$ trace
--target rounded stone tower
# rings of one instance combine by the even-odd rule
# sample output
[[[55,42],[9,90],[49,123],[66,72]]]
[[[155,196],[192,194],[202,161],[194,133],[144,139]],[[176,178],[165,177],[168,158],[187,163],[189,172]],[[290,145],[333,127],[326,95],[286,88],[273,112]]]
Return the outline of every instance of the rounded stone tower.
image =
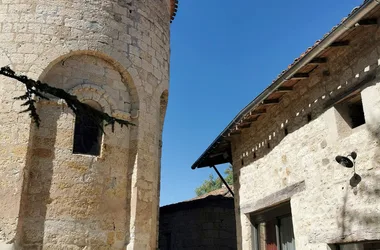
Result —
[[[87,119],[77,119],[62,100],[38,101],[38,110],[42,123],[38,129],[31,121],[27,113],[19,113],[21,102],[12,98],[24,93],[24,87],[20,83],[1,77],[0,90],[0,249],[79,249],[156,249],[157,238],[162,127],[166,108],[169,84],[170,22],[173,18],[177,5],[177,0],[35,0],[17,1],[3,1],[0,5],[0,66],[8,65],[15,71],[71,92],[83,101],[116,117],[128,120],[137,125],[129,128],[116,126],[114,133],[106,126],[103,133]]]

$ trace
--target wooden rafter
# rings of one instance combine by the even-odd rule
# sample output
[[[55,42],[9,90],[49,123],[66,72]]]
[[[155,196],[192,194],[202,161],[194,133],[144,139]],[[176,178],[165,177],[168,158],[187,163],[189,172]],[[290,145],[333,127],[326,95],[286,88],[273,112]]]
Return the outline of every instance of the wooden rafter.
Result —
[[[370,18],[366,19],[363,19],[359,21],[356,25],[357,26],[361,26],[376,25],[378,24],[378,20],[375,18]]]
[[[280,100],[278,99],[266,99],[268,100],[264,100],[263,103],[265,105],[269,105],[278,104]]]
[[[231,136],[241,134],[241,131],[239,130],[233,130],[235,131],[231,131],[229,134],[229,136]]]
[[[309,77],[309,73],[298,73],[294,74],[291,78],[292,79],[305,79]]]
[[[251,126],[251,122],[242,122],[244,123],[239,124],[239,128],[242,129],[249,128]]]
[[[317,57],[313,59],[308,63],[311,64],[322,64],[327,63],[328,59],[324,57]]]
[[[258,120],[258,116],[250,116],[248,117],[247,117],[243,120],[246,122],[254,122]]]
[[[283,92],[284,93],[293,91],[293,87],[290,87],[282,86],[276,89],[278,90],[275,91],[279,92]]]
[[[334,42],[330,44],[330,47],[344,47],[349,45],[350,43],[350,41],[346,40],[342,41],[340,41]]]

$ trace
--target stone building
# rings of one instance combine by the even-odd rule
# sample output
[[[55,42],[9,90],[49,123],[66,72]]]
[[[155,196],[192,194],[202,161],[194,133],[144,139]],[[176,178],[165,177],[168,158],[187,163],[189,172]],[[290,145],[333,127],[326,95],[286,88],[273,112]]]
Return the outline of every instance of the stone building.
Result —
[[[59,100],[42,101],[37,103],[42,122],[38,130],[26,114],[19,114],[21,102],[12,99],[24,92],[22,84],[1,77],[0,94],[0,249],[138,249],[157,249],[161,142],[161,136],[168,95],[169,80],[170,24],[177,8],[177,0],[94,0],[90,1],[74,0],[32,0],[0,2],[0,66],[8,65],[17,72],[67,90],[94,107],[102,110],[113,116],[131,121],[138,126],[126,128],[115,127],[115,133],[111,133],[111,128],[105,127],[105,134],[100,133],[91,120],[85,119],[78,120],[67,106]]]
[[[366,0],[362,5],[354,9],[348,17],[297,59],[266,89],[241,111],[192,166],[193,169],[229,162],[233,165],[235,190],[235,207],[237,226],[238,249],[283,250],[325,250],[330,249],[353,250],[369,250],[380,249],[380,147],[379,143],[380,127],[380,30],[379,26],[380,10],[379,1]],[[355,168],[350,168],[356,160]]]
[[[234,207],[234,200],[228,189],[224,187],[194,199],[164,206],[160,208],[159,245],[159,250],[236,250],[236,229]]]

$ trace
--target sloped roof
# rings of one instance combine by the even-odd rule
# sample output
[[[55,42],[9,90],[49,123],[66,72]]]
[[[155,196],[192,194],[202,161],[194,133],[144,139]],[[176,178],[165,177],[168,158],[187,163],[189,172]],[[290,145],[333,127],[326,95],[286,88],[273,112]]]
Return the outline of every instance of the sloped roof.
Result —
[[[309,74],[307,68],[327,59],[326,57],[321,55],[325,53],[328,49],[344,45],[348,42],[342,39],[346,34],[352,31],[351,28],[357,25],[367,24],[368,20],[364,19],[380,4],[377,0],[365,0],[361,6],[354,8],[348,16],[343,19],[339,24],[335,26],[319,40],[318,40],[310,47],[290,64],[287,69],[283,70],[273,82],[259,95],[237,114],[236,116],[204,152],[191,167],[193,169],[212,166],[225,163],[232,162],[231,145],[228,138],[232,135],[240,133],[242,129],[250,127],[253,122],[257,121],[258,118],[266,112],[266,105],[276,105],[284,94],[292,90],[293,86],[303,77]]]
[[[233,198],[232,194],[229,191],[224,185],[222,188],[218,189],[202,195],[194,198],[190,200],[197,200],[206,198],[210,196],[218,196],[229,197]],[[231,190],[233,191],[233,187],[234,186],[230,185]]]
[[[167,205],[160,208],[160,211],[165,212],[175,212],[183,209],[185,210],[204,207],[205,206],[210,206],[215,205],[220,203],[225,205],[227,203],[232,209],[234,204],[232,195],[231,194],[226,187],[222,187],[222,188],[215,190],[201,196],[196,197],[191,199],[176,203]],[[233,190],[232,186],[229,187]]]

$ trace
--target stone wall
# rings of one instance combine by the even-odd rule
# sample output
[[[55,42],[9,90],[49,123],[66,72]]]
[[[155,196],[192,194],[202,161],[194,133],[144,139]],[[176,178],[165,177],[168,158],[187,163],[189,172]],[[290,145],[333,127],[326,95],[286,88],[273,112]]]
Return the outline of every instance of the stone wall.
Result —
[[[236,233],[235,228],[234,205],[233,198],[225,198],[221,196],[210,196],[203,199],[184,202],[161,207],[160,212],[159,250],[190,250],[194,249],[201,250],[232,250],[236,249]]]
[[[109,114],[132,121],[138,126],[127,128],[116,128],[115,134],[106,128],[100,157],[72,155],[74,117],[70,110],[58,100],[39,103],[39,112],[43,121],[39,130],[32,124],[27,114],[18,114],[21,102],[13,100],[13,97],[21,95],[24,89],[19,83],[1,77],[0,96],[0,157],[1,161],[0,202],[3,209],[0,213],[0,247],[35,249],[125,249],[155,249],[157,244],[160,156],[163,117],[166,106],[162,104],[162,94],[167,95],[169,72],[169,31],[170,15],[167,1],[108,0],[104,1],[78,1],[74,0],[44,1],[31,0],[27,1],[3,1],[0,5],[0,66],[9,65],[15,71],[66,89],[77,95],[83,100],[94,100]]]
[[[292,92],[285,95],[281,100],[279,105],[267,108],[267,114],[254,123],[240,135],[234,137],[232,142],[238,239],[239,249],[253,249],[252,226],[248,215],[286,201],[290,199],[296,245],[296,249],[308,250],[329,249],[328,243],[354,242],[368,240],[380,240],[380,212],[379,208],[380,188],[380,148],[379,144],[380,122],[380,94],[379,61],[380,30],[377,25],[369,27],[360,27],[361,31],[350,43],[348,48],[337,48],[331,53],[326,64],[319,67],[311,73],[309,78],[298,83]],[[366,123],[352,130],[333,104],[345,93],[349,95],[358,85],[361,95]],[[335,161],[336,155],[346,155],[353,151],[357,152],[356,170],[363,180],[355,187],[350,186],[350,180],[353,175],[353,170],[344,168]]]

